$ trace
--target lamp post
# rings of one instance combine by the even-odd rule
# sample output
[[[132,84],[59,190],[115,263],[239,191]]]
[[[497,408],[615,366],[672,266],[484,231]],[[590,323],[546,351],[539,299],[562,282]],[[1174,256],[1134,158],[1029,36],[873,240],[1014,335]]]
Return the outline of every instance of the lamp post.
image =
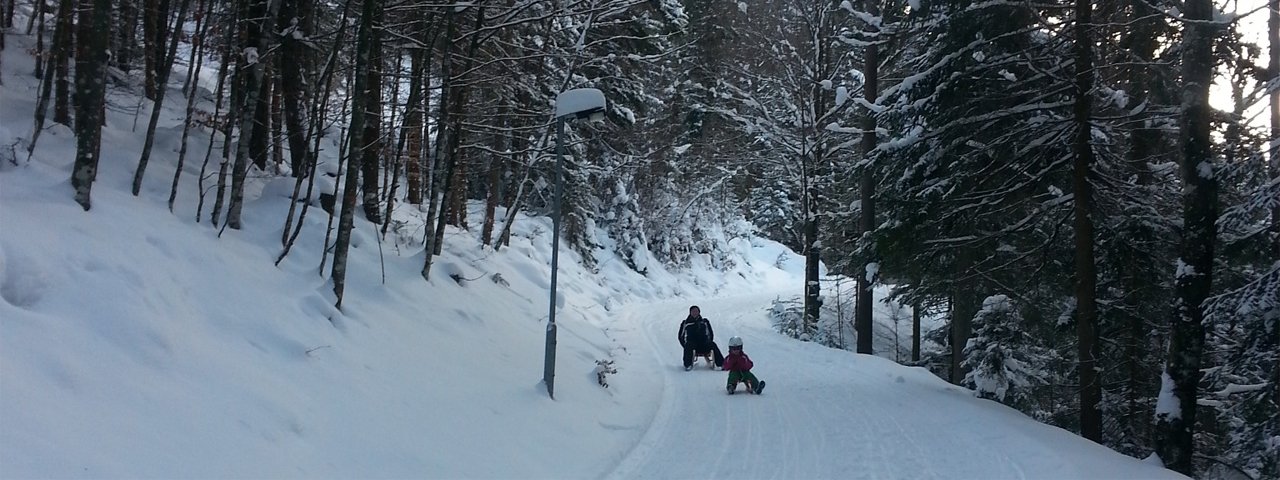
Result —
[[[556,183],[552,214],[553,222],[553,230],[549,311],[549,320],[546,333],[544,368],[544,379],[549,397],[554,398],[554,385],[557,325],[556,321],[558,258],[563,188],[564,124],[570,117],[578,119],[587,118],[593,121],[602,121],[604,117],[605,99],[601,91],[592,87],[565,91],[558,95],[555,104],[556,132]]]

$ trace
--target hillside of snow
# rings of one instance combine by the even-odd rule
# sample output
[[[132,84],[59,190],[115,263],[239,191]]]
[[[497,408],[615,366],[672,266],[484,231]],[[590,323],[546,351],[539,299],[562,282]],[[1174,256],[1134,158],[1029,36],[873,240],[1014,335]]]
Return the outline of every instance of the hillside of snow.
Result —
[[[275,267],[293,179],[258,174],[252,181],[242,230],[221,230],[196,219],[200,169],[210,132],[195,130],[172,214],[166,206],[183,117],[177,91],[171,91],[141,195],[129,194],[149,106],[128,88],[113,89],[91,212],[73,203],[69,179],[75,140],[66,127],[48,125],[29,161],[25,152],[38,84],[29,55],[11,44],[4,54],[0,105],[0,478],[1176,478],[1166,470],[1130,459],[947,384],[923,370],[790,339],[774,332],[766,313],[772,299],[800,294],[802,258],[773,242],[754,238],[724,239],[739,261],[725,273],[697,261],[690,271],[636,273],[606,250],[595,269],[585,269],[567,247],[560,261],[556,400],[549,399],[541,382],[549,286],[550,222],[544,218],[518,218],[509,249],[483,248],[473,232],[451,229],[428,282],[419,275],[424,256],[411,228],[381,238],[373,225],[357,218],[343,309],[339,312],[322,262],[327,215],[313,207],[294,250]],[[681,369],[675,328],[690,304],[699,304],[717,328],[718,340],[740,334],[770,390],[759,396],[725,396],[723,372]],[[597,361],[615,362],[608,389],[597,384]],[[405,207],[396,214],[410,225],[423,214]]]

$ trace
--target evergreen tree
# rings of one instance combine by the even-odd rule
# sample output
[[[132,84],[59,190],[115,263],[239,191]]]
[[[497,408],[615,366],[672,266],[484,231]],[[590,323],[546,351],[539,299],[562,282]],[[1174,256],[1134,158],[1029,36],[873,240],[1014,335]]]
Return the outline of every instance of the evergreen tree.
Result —
[[[1034,390],[1048,382],[1052,377],[1044,368],[1052,352],[1037,344],[1034,337],[1025,330],[1025,322],[1011,299],[1004,295],[994,295],[984,299],[981,308],[972,320],[974,331],[964,350],[966,375],[964,379],[964,385],[975,390],[983,398],[989,398],[1025,411],[1030,410],[1034,402]]]

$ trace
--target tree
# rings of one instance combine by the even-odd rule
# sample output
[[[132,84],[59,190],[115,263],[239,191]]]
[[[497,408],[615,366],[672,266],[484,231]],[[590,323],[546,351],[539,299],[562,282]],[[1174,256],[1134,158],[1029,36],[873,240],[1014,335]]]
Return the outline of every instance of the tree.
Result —
[[[75,201],[87,211],[91,208],[90,194],[93,182],[96,178],[100,153],[101,136],[106,88],[105,75],[107,62],[109,58],[107,48],[110,31],[111,0],[80,0],[80,52],[76,59],[77,110],[76,115],[76,155],[71,177]]]
[[[1050,375],[1043,368],[1051,352],[1036,343],[1033,336],[1024,331],[1024,320],[1009,297],[1002,295],[994,295],[983,300],[982,307],[973,319],[974,333],[964,348],[966,375],[963,384],[975,390],[981,398],[992,399],[1025,411],[1031,407],[1033,389],[1048,382]]]
[[[142,152],[135,173],[132,185],[132,195],[137,196],[140,192],[145,172],[148,165],[162,108],[169,77],[176,56],[180,35],[173,35],[166,52],[157,62],[159,71],[153,80],[158,91],[153,100],[152,109],[144,141]],[[180,29],[191,0],[182,0],[175,21],[175,26],[172,30],[176,31]]]
[[[1194,431],[1196,421],[1198,388],[1205,342],[1204,307],[1212,289],[1217,212],[1217,181],[1210,126],[1209,90],[1213,75],[1212,47],[1220,26],[1214,22],[1214,4],[1208,0],[1187,0],[1183,11],[1182,78],[1182,105],[1179,134],[1182,151],[1180,162],[1183,197],[1183,222],[1176,276],[1176,304],[1171,320],[1171,335],[1156,413],[1156,452],[1167,467],[1188,475],[1193,475]]]
[[[1098,409],[1102,394],[1101,382],[1099,378],[1096,291],[1096,276],[1091,177],[1093,159],[1092,92],[1094,88],[1094,71],[1092,23],[1092,2],[1088,0],[1075,0],[1075,100],[1073,109],[1076,132],[1073,148],[1073,226],[1075,250],[1075,279],[1076,321],[1078,341],[1078,372],[1080,384],[1080,432],[1083,437],[1096,442],[1101,442],[1102,417]]]
[[[906,281],[902,293],[917,301],[951,304],[949,335],[951,382],[963,380],[963,349],[972,331],[970,323],[985,292],[998,289],[1042,298],[1019,298],[1032,317],[1056,316],[1060,290],[1011,288],[1033,276],[1039,285],[1066,284],[1070,266],[1063,261],[1069,247],[1056,240],[1071,203],[1063,191],[1069,181],[1072,87],[1061,40],[1039,35],[1039,14],[1027,4],[959,2],[940,4],[912,13],[910,31],[902,34],[915,39],[903,48],[904,79],[881,94],[885,108],[881,120],[890,136],[875,153],[884,183],[878,191],[883,218],[873,236],[884,275]]]
[[[73,43],[73,26],[75,18],[75,0],[60,0],[57,14],[52,48],[50,50],[50,62],[52,67],[46,68],[45,75],[52,75],[55,88],[53,122],[61,124],[71,126],[70,112],[68,107],[70,92],[69,66]]]
[[[831,185],[836,160],[842,158],[853,146],[835,126],[849,106],[844,76],[852,69],[852,58],[833,48],[836,37],[848,26],[852,15],[831,1],[770,2],[751,10],[759,30],[744,33],[744,40],[761,43],[745,47],[759,59],[745,63],[728,79],[720,81],[716,88],[724,89],[734,102],[717,112],[751,133],[767,152],[761,157],[766,163],[755,168],[785,172],[787,183],[798,188],[795,198],[802,252],[806,258],[804,289],[804,318],[806,332],[811,333],[816,327],[822,304],[819,270],[824,245],[819,236],[819,225],[831,211]]]
[[[142,16],[143,30],[144,88],[145,96],[155,102],[163,92],[160,83],[161,70],[166,67],[164,58],[169,34],[168,24],[170,5],[170,0],[143,0],[143,6]]]
[[[313,45],[308,37],[313,34],[314,24],[312,15],[314,11],[313,0],[284,0],[281,5],[279,24],[286,26],[281,36],[281,46],[282,54],[277,57],[278,61],[277,68],[280,73],[280,87],[283,103],[283,116],[286,127],[291,163],[291,171],[294,176],[302,177],[307,174],[309,152],[306,128],[307,120],[304,109],[307,100],[306,91],[307,84],[304,73],[311,63]],[[309,85],[315,87],[320,85]]]
[[[381,12],[381,0],[364,0],[356,40],[356,60],[354,76],[355,80],[352,97],[351,121],[348,131],[349,138],[346,153],[346,168],[337,236],[334,246],[334,257],[331,274],[336,301],[335,307],[341,308],[345,290],[347,261],[351,240],[351,233],[354,226],[354,212],[357,207],[357,200],[361,163],[364,159],[363,151],[372,140],[365,137],[367,131],[364,124],[371,116],[360,113],[366,111],[369,103],[378,101],[380,96],[370,83],[370,72],[377,69],[371,64],[374,60],[375,36],[379,34],[376,24]]]
[[[232,185],[230,201],[227,212],[226,225],[233,229],[241,229],[241,217],[244,199],[243,193],[248,167],[249,151],[253,143],[251,139],[246,137],[258,134],[255,124],[260,103],[268,100],[262,97],[267,59],[262,57],[270,51],[272,45],[271,39],[274,35],[274,20],[278,12],[281,0],[269,0],[264,6],[260,0],[245,0],[241,7],[247,12],[252,12],[248,17],[241,19],[246,31],[243,59],[246,71],[238,72],[236,77],[243,77],[241,85],[243,89],[242,102],[239,112],[241,124],[239,128],[240,138],[232,168]]]

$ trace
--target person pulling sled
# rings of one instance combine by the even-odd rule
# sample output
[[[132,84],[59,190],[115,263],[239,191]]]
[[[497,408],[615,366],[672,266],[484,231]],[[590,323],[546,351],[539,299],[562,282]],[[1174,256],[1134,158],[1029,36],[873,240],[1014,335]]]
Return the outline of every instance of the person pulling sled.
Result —
[[[690,306],[689,315],[680,325],[678,338],[683,348],[683,364],[686,371],[691,370],[695,354],[699,356],[704,356],[711,353],[715,368],[720,369],[724,362],[724,357],[714,341],[714,332],[709,321],[700,315],[700,310],[698,306]]]
[[[730,395],[735,393],[737,385],[741,382],[746,384],[748,393],[760,394],[765,386],[765,381],[759,381],[750,370],[754,367],[753,363],[743,350],[743,343],[740,337],[735,336],[728,339],[729,353],[724,361],[723,368],[729,372],[728,376],[727,391]]]

